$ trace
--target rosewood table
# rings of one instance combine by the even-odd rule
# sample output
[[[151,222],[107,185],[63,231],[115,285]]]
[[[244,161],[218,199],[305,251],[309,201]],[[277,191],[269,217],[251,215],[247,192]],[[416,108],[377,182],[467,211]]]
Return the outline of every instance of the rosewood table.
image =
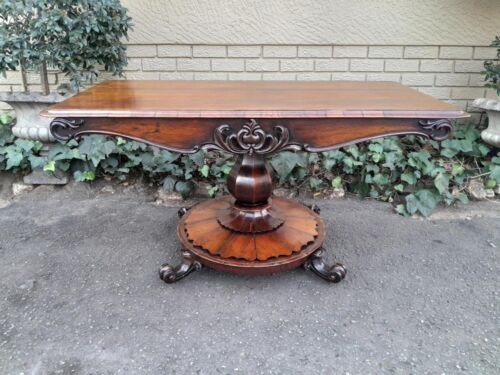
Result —
[[[122,136],[180,153],[194,153],[200,150],[221,150],[235,154],[238,158],[227,178],[227,187],[231,195],[205,201],[187,209],[180,209],[177,233],[182,249],[182,262],[178,265],[163,264],[160,269],[160,278],[170,284],[205,266],[219,270],[247,274],[263,274],[292,269],[301,265],[328,281],[337,282],[345,278],[346,270],[341,264],[328,265],[323,258],[322,244],[325,238],[325,226],[318,209],[290,200],[272,196],[272,181],[266,161],[266,155],[286,150],[296,151],[321,152],[382,136],[413,134],[436,140],[446,139],[452,128],[448,119],[466,117],[465,113],[448,104],[396,83],[384,82],[278,82],[178,81],[105,81],[41,113],[53,118],[50,130],[56,139],[65,140],[92,133]]]

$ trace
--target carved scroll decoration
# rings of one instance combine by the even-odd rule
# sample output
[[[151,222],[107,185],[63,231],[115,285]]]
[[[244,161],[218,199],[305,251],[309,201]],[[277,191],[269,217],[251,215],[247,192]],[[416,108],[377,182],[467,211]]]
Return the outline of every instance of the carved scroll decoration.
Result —
[[[50,124],[50,131],[53,136],[58,140],[67,141],[75,137],[72,131],[77,129],[84,124],[84,119],[77,119],[55,118]]]
[[[298,151],[304,148],[297,144],[289,143],[290,137],[289,131],[286,127],[279,125],[273,127],[272,133],[266,132],[256,121],[252,119],[244,125],[240,130],[234,131],[230,126],[225,124],[218,127],[214,132],[214,144],[207,144],[202,147],[205,149],[218,149],[236,154],[266,154],[286,150]]]
[[[337,283],[341,281],[345,278],[347,272],[345,268],[341,263],[337,263],[333,265],[328,265],[324,259],[323,248],[321,247],[313,253],[306,261],[303,265],[306,270],[311,270],[317,275],[329,282]]]
[[[451,124],[448,119],[438,119],[436,120],[421,120],[417,123],[424,129],[430,131],[426,135],[431,139],[437,141],[441,141],[447,139],[453,129]]]

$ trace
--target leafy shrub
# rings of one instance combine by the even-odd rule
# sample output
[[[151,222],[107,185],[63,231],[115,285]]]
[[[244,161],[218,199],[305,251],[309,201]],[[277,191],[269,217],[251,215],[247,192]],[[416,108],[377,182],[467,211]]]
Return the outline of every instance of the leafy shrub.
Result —
[[[487,82],[485,86],[491,88],[495,89],[498,95],[500,95],[500,61],[499,63],[500,55],[500,38],[498,35],[490,46],[497,47],[497,56],[495,60],[488,60],[484,62],[485,71],[481,72],[485,75],[485,81]]]
[[[99,68],[120,75],[127,61],[124,46],[121,40],[132,26],[131,19],[127,14],[127,9],[121,6],[119,0],[87,0],[83,1],[69,0],[47,0],[11,1],[0,1],[0,73],[21,68],[23,84],[27,92],[27,81],[24,73],[29,70],[39,71],[44,93],[48,95],[47,66],[58,69],[68,77],[73,90],[96,78],[100,75]]]
[[[399,213],[406,215],[418,212],[426,216],[441,202],[449,205],[457,201],[468,202],[466,183],[471,179],[481,179],[489,189],[500,183],[500,155],[480,141],[480,132],[473,123],[456,124],[452,138],[441,142],[425,141],[415,136],[382,138],[332,151],[316,154],[284,152],[273,155],[270,162],[274,176],[279,185],[291,188],[312,190],[318,194],[327,193],[333,188],[344,186],[350,192],[366,197],[392,202]],[[40,142],[15,139],[10,132],[10,126],[6,125],[8,118],[3,118],[4,125],[0,125],[0,170],[27,170],[42,165],[47,172],[70,171],[77,181],[91,181],[100,176],[113,176],[120,180],[131,178],[145,178],[162,185],[167,190],[176,191],[187,197],[192,192],[197,182],[206,182],[210,195],[224,190],[226,177],[234,163],[230,155],[217,152],[200,152],[190,155],[181,155],[134,141],[98,135],[84,136],[80,142],[57,143],[52,146],[46,158],[39,156]]]

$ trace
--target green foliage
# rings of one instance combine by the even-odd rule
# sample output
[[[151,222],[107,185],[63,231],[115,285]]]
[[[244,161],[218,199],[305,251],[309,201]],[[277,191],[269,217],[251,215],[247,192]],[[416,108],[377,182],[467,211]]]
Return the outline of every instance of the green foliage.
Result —
[[[490,46],[497,47],[497,58],[493,60],[486,60],[484,64],[485,70],[481,73],[485,75],[486,87],[494,88],[499,96],[500,94],[500,61],[499,63],[500,57],[500,37],[497,35],[495,39]]]
[[[132,176],[139,178],[148,178],[163,186],[165,190],[178,192],[184,196],[188,196],[195,188],[195,181],[208,179],[216,185],[209,188],[209,194],[215,194],[219,188],[217,184],[222,184],[231,169],[233,162],[219,153],[206,153],[200,152],[189,155],[182,155],[164,150],[138,142],[126,140],[120,137],[114,138],[97,135],[90,135],[82,138],[82,142],[71,141],[65,144],[59,143],[52,146],[45,165],[48,170],[52,169],[72,172],[74,177],[78,181],[93,181],[96,177],[104,175],[113,176],[120,180],[124,180]]]
[[[44,158],[37,156],[43,145],[41,142],[15,138],[11,131],[10,123],[12,122],[12,117],[6,114],[0,115],[0,170],[27,170],[41,166],[44,162]]]
[[[344,187],[349,191],[358,195],[394,203],[397,212],[404,215],[419,213],[428,216],[439,203],[449,205],[457,201],[466,203],[468,198],[465,186],[470,179],[483,179],[486,188],[492,188],[500,184],[500,155],[481,142],[480,132],[473,123],[456,125],[452,138],[441,142],[425,141],[415,136],[381,138],[368,142],[318,154],[284,152],[273,155],[270,160],[272,172],[280,185],[290,188],[312,190],[316,195],[329,194],[332,188]],[[28,170],[42,165],[45,172],[69,171],[77,181],[91,181],[102,176],[113,176],[119,180],[134,178],[145,178],[162,186],[165,190],[178,192],[187,197],[201,180],[207,183],[207,191],[211,196],[224,191],[226,177],[234,164],[230,155],[214,152],[180,155],[135,141],[98,135],[84,136],[80,142],[57,143],[52,145],[47,158],[39,155],[41,143],[14,138],[10,132],[9,117],[0,118],[0,170]]]
[[[125,47],[119,39],[126,36],[132,25],[127,13],[127,9],[121,6],[119,0],[13,0],[15,1],[0,1],[0,72],[4,73],[8,70],[14,70],[19,67],[24,70],[39,70],[44,65],[58,69],[69,77],[73,89],[83,86],[86,82],[94,80],[99,76],[99,67],[120,76],[126,63]]]
[[[280,182],[290,187],[302,188],[307,181],[308,188],[318,191],[323,189],[326,193],[330,186],[334,188],[344,184],[349,191],[363,196],[395,203],[397,212],[406,215],[418,212],[427,216],[440,202],[449,205],[457,201],[467,203],[468,197],[464,187],[470,178],[485,178],[485,187],[490,188],[500,183],[500,155],[490,157],[491,149],[480,140],[480,132],[473,123],[457,125],[452,138],[443,142],[425,141],[415,136],[381,138],[368,142],[316,155],[283,153],[275,155],[271,160],[271,164]]]

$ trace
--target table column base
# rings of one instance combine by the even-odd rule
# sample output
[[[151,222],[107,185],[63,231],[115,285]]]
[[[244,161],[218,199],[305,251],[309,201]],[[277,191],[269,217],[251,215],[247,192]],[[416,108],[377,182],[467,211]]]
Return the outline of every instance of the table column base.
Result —
[[[183,249],[182,253],[183,259],[177,267],[165,263],[160,269],[160,278],[168,283],[176,282],[204,265],[215,270],[250,275],[260,275],[290,270],[303,265],[305,269],[313,271],[317,275],[330,282],[340,282],[346,275],[345,267],[338,263],[330,267],[324,260],[322,246],[325,236],[325,224],[318,214],[320,210],[313,206],[309,208],[297,202],[282,198],[273,198],[272,203],[274,208],[282,214],[285,220],[282,226],[275,230],[266,232],[247,233],[234,231],[223,227],[216,218],[224,213],[232,204],[233,199],[228,196],[199,203],[189,210],[183,209],[179,210],[180,221],[177,227],[177,233]]]

